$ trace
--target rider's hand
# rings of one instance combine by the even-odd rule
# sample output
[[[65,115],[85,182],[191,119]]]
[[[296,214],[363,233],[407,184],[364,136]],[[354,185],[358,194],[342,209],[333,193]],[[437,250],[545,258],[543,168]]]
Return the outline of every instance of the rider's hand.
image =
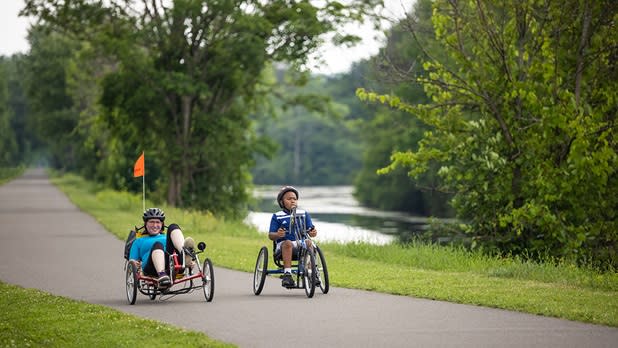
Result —
[[[309,236],[313,238],[314,237],[317,235],[317,229],[314,227],[312,227],[312,229],[308,231]]]
[[[285,236],[286,230],[283,228],[279,228],[276,233],[277,233],[277,237],[281,238]]]

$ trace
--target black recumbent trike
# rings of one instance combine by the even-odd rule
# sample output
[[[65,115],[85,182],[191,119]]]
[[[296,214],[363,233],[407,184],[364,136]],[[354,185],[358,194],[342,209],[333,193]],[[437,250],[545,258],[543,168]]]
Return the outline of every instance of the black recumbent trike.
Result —
[[[202,265],[198,255],[204,252],[206,245],[204,242],[199,242],[197,246],[198,250],[190,250],[185,247],[179,255],[175,250],[172,254],[166,253],[168,263],[166,267],[166,271],[172,284],[164,287],[160,287],[156,277],[151,276],[144,274],[141,268],[138,264],[128,259],[129,240],[140,237],[140,230],[137,228],[130,232],[125,250],[126,292],[128,301],[131,305],[135,304],[138,291],[154,301],[158,295],[162,301],[177,295],[189,293],[197,289],[202,289],[207,302],[211,302],[214,297],[214,272],[212,263],[210,259],[206,257]],[[191,267],[185,264],[185,254],[189,255],[195,264]]]
[[[320,288],[323,294],[329,293],[329,280],[328,271],[325,258],[322,251],[314,240],[309,237],[305,222],[304,215],[296,216],[296,210],[292,209],[290,220],[290,226],[286,233],[295,233],[298,247],[294,248],[295,251],[292,258],[292,275],[295,279],[295,289],[304,289],[308,298],[313,297],[316,286]],[[255,295],[260,295],[263,289],[265,281],[267,275],[284,274],[283,263],[280,250],[276,250],[276,241],[273,241],[272,251],[273,253],[273,262],[277,268],[272,269],[268,269],[268,249],[265,245],[259,251],[255,267],[253,281],[253,290]],[[306,243],[310,240],[314,248],[310,248]]]

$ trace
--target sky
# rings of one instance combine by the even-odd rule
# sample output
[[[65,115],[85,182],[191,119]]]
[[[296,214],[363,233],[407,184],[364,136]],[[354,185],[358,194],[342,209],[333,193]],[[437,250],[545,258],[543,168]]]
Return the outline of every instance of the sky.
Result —
[[[343,29],[347,32],[352,32],[364,38],[361,44],[351,48],[340,48],[327,44],[318,53],[325,59],[326,63],[315,67],[311,67],[312,72],[323,74],[334,74],[348,71],[352,63],[376,54],[384,41],[384,35],[373,30],[369,24],[364,26],[347,27]],[[0,55],[9,56],[16,53],[28,53],[29,45],[27,41],[27,30],[33,20],[17,16],[24,5],[23,0],[0,0]],[[401,18],[406,10],[410,9],[413,0],[385,0],[386,8],[383,14],[390,18]]]

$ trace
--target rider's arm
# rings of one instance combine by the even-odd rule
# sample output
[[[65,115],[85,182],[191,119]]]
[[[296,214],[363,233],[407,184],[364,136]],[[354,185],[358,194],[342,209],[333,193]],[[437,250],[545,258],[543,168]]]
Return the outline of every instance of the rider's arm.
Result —
[[[131,246],[129,254],[129,260],[133,260],[137,262],[139,262],[141,259],[140,250],[139,246],[141,243],[139,239],[135,239],[137,240],[134,240]]]
[[[270,240],[276,240],[285,236],[285,231],[284,229],[280,227],[280,224],[278,220],[276,214],[273,214],[271,219],[268,236]]]
[[[305,211],[305,215],[306,223],[308,227],[307,231],[308,231],[309,236],[313,238],[314,237],[317,235],[317,230],[313,224],[309,213]]]
[[[272,240],[276,240],[285,236],[285,229],[281,228],[280,227],[277,231],[273,232],[269,232],[269,239]]]
[[[308,231],[309,236],[313,238],[314,237],[317,235],[317,230],[314,225],[313,227],[312,225]]]

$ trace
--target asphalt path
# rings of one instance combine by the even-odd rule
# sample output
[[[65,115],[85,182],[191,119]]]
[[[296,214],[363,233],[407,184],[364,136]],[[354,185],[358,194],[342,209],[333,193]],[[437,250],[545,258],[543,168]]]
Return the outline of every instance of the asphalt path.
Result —
[[[279,279],[268,277],[261,296],[255,296],[252,291],[252,274],[218,267],[215,258],[215,296],[213,302],[206,303],[201,290],[162,301],[158,299],[153,301],[138,293],[136,305],[128,305],[125,293],[123,242],[108,232],[91,216],[81,211],[61,192],[51,184],[42,169],[32,169],[19,178],[0,186],[0,254],[3,260],[0,264],[0,280],[28,288],[35,288],[57,295],[111,307],[124,312],[169,323],[184,328],[202,332],[213,338],[245,347],[570,347],[618,347],[618,328],[587,324],[503,310],[332,287],[328,295],[321,294],[317,288],[314,298],[307,298],[303,290],[286,290],[281,287]]]

